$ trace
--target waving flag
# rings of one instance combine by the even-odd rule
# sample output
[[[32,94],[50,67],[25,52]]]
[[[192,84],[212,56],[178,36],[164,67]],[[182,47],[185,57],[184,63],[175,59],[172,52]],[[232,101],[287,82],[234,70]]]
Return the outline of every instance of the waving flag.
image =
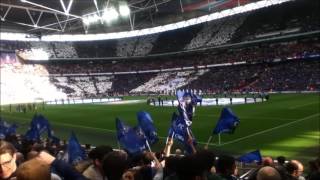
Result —
[[[196,145],[196,141],[191,131],[182,116],[179,116],[175,113],[173,113],[172,118],[172,122],[171,126],[169,130],[169,137],[173,137],[175,139],[179,141],[184,145],[186,150],[188,153],[192,153],[192,149],[189,144],[188,142],[189,136],[189,132],[193,140],[193,144]]]
[[[67,149],[67,151],[68,163],[72,164],[76,164],[80,161],[84,160],[85,158],[85,152],[84,150],[79,143],[76,137],[76,135],[72,132],[68,142]]]
[[[25,135],[25,139],[29,140],[30,141],[40,141],[40,135],[37,129],[36,128],[32,128],[28,130]]]
[[[137,127],[133,128],[125,124],[124,123],[123,121],[117,118],[116,119],[116,123],[117,137],[118,141],[128,152],[132,154],[136,154],[140,153],[146,149],[147,149],[146,144],[146,139],[144,134],[141,128],[139,127]]]
[[[194,104],[197,104],[198,102],[202,102],[202,97],[198,95],[194,94],[192,94],[192,100]]]
[[[246,163],[257,162],[259,163],[263,161],[262,160],[261,154],[259,150],[258,150],[251,152],[243,155],[237,159],[238,161]]]
[[[176,94],[179,104],[178,109],[180,116],[183,116],[184,120],[185,120],[187,125],[190,126],[191,126],[192,122],[192,119],[194,111],[195,110],[194,107],[197,103],[202,101],[202,99],[201,97],[188,92],[185,92],[178,90]]]
[[[158,140],[157,132],[155,127],[154,126],[153,121],[149,113],[148,113],[144,111],[141,111],[137,113],[137,117],[139,126],[140,126],[144,133],[149,143],[149,144],[153,144],[157,142]]]
[[[53,132],[51,128],[51,126],[49,122],[43,115],[39,114],[35,114],[30,124],[30,127],[25,136],[26,139],[29,140],[35,141],[39,141],[41,136],[43,133],[47,133],[48,138],[49,138],[54,142],[56,143],[58,139],[57,137],[53,136]]]
[[[18,126],[15,124],[10,124],[8,123],[4,120],[0,118],[0,136],[5,137],[9,135],[11,135],[16,134],[16,130]]]
[[[39,141],[40,139],[41,134],[46,131],[48,132],[48,136],[49,135],[49,131],[51,131],[51,128],[48,121],[43,115],[35,114],[30,124],[30,127],[28,131],[26,132],[25,137],[28,140],[35,141]]]
[[[181,116],[179,116],[175,113],[173,113],[172,118],[171,126],[169,130],[169,137],[173,137],[172,136],[179,141],[185,143],[183,142],[187,141],[188,135],[187,127],[186,123]]]
[[[213,134],[228,133],[233,133],[235,129],[238,125],[240,122],[239,118],[234,114],[230,108],[224,107],[222,111],[221,115],[218,121],[216,126],[213,131]]]

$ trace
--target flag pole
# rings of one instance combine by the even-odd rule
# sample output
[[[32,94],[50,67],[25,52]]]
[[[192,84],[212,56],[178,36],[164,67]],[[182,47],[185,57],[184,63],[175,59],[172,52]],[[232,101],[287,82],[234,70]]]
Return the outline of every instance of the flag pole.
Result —
[[[146,140],[146,144],[149,151],[149,152],[153,152],[152,151],[148,142],[148,140]]]
[[[163,153],[164,151],[164,156],[167,157],[170,155],[171,148],[172,144],[170,146],[169,143],[169,138],[170,138],[170,141],[174,141],[173,140],[175,134],[173,131],[171,137],[169,137],[167,137],[166,143]]]
[[[171,138],[172,140],[175,134],[173,131]],[[167,137],[166,140],[166,145],[168,143],[169,137]]]
[[[220,133],[218,135],[219,141],[218,142],[220,146],[221,143],[221,138]]]
[[[117,141],[118,149],[121,150],[120,144],[119,141]]]
[[[205,149],[208,149],[209,143],[212,141],[213,137],[212,135],[211,135],[208,140],[205,146]]]

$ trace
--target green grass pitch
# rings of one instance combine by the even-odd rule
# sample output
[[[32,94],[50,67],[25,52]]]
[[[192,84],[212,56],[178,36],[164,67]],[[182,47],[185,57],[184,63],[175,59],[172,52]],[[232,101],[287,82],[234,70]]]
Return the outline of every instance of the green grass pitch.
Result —
[[[253,150],[260,149],[263,156],[274,156],[283,155],[289,158],[299,159],[306,162],[320,155],[320,142],[319,121],[320,117],[319,102],[319,94],[276,94],[271,96],[269,101],[261,103],[231,106],[232,110],[237,114],[241,122],[233,135],[225,134],[221,135],[221,145],[217,145],[218,140],[217,136],[211,143],[209,148],[219,153],[229,153],[236,156]],[[67,139],[72,130],[76,133],[80,142],[95,145],[106,144],[111,145],[116,148],[117,144],[115,133],[115,118],[118,117],[126,121],[128,124],[133,125],[137,124],[136,113],[141,110],[148,111],[153,118],[161,140],[151,148],[158,151],[163,148],[169,125],[172,113],[177,109],[173,107],[153,107],[143,103],[138,104],[123,105],[48,105],[43,109],[39,109],[39,112],[46,116],[52,125],[56,135],[62,139]],[[209,107],[197,107],[192,127],[193,132],[198,141],[198,147],[202,148],[207,141],[220,115],[222,106],[211,106]],[[8,107],[2,107],[1,116],[9,122],[14,122],[19,125],[18,132],[24,133],[28,127],[34,112],[29,112],[25,113],[8,112]],[[177,142],[174,146],[179,146]]]

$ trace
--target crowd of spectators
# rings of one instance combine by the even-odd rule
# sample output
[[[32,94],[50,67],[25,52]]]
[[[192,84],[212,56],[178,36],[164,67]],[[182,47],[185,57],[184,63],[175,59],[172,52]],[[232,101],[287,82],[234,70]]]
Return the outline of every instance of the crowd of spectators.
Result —
[[[85,61],[70,61],[67,63],[59,63],[59,61],[44,64],[51,75],[52,74],[88,73],[125,72],[133,72],[147,70],[157,70],[171,68],[193,67],[200,66],[205,66],[215,64],[244,62],[248,63],[271,62],[277,59],[282,60],[298,58],[302,58],[306,56],[319,54],[320,52],[319,38],[314,38],[312,39],[308,39],[296,41],[292,41],[281,43],[273,43],[261,44],[253,46],[237,48],[229,48],[225,49],[209,50],[202,52],[197,52],[190,54],[184,54],[177,56],[165,56],[134,59],[117,60]]]
[[[58,180],[62,179],[83,180],[145,180],[236,180],[244,179],[257,180],[317,180],[320,176],[320,158],[316,159],[309,162],[309,166],[306,174],[303,164],[297,160],[293,160],[285,161],[285,157],[279,156],[275,161],[270,157],[265,157],[258,164],[252,163],[250,170],[242,170],[235,157],[221,153],[218,155],[213,150],[201,149],[199,146],[196,151],[191,154],[184,154],[177,148],[176,153],[167,155],[165,152],[155,152],[145,151],[138,154],[131,154],[123,150],[113,149],[107,145],[103,145],[93,148],[86,146],[86,158],[70,164],[61,157],[64,153],[69,145],[65,142],[54,143],[50,140],[30,141],[19,135],[9,135],[4,140],[0,140],[0,178],[4,180],[42,180],[53,179]]]
[[[320,62],[317,60],[313,61],[309,60],[302,61],[298,60],[294,62],[270,63],[266,63],[250,65],[231,66],[225,67],[213,68],[207,73],[200,77],[196,80],[181,88],[192,89],[201,87],[204,93],[216,93],[229,91],[232,92],[249,92],[282,91],[311,91],[320,89],[320,73],[319,66]]]
[[[232,37],[235,32],[242,24],[245,21],[247,14],[243,14],[239,15],[228,17],[214,21],[210,22],[206,22],[203,26],[203,27],[195,36],[190,42],[190,43],[185,46],[184,49],[188,50],[189,49],[194,49],[202,47],[212,46],[216,46],[224,44],[231,40]]]
[[[169,72],[157,73],[155,77],[152,78],[148,81],[143,84],[141,84],[137,87],[131,90],[130,89],[130,93],[140,93],[153,92],[151,93],[160,92],[168,92],[176,90],[176,89],[186,85],[193,81],[197,79],[208,71],[210,70],[206,69],[202,69],[197,71],[193,70],[179,71]]]
[[[226,91],[286,91],[319,90],[319,60],[320,46],[316,38],[280,43],[274,43],[231,49],[220,49],[212,51],[198,52],[176,56],[155,57],[112,61],[101,60],[97,61],[69,61],[65,62],[53,61],[42,63],[33,63],[23,64],[11,53],[1,53],[1,76],[11,78],[1,78],[1,84],[2,94],[6,94],[3,99],[8,98],[15,101],[27,97],[35,99],[41,94],[48,94],[46,90],[52,92],[45,97],[56,95],[55,99],[63,97],[99,97],[108,94],[119,93],[123,94],[155,92],[160,93],[173,91],[178,88],[193,89],[200,89],[208,93]],[[23,88],[15,88],[18,81]],[[240,61],[243,65],[237,65]],[[26,92],[30,95],[25,96]]]
[[[233,92],[249,92],[272,91],[312,91],[320,89],[320,72],[318,67],[320,62],[316,59],[296,59],[296,60],[277,62],[265,62],[253,64],[233,65],[214,67],[202,69],[186,70],[178,70],[170,72],[158,72],[126,74],[98,75],[79,77],[51,77],[52,83],[64,92],[70,97],[93,97],[100,95],[111,93],[117,93],[124,94],[131,93],[135,94],[140,93],[162,93],[166,94],[179,88],[188,89],[200,89],[205,93],[216,93],[228,91]]]
[[[56,77],[52,76],[50,78],[51,83],[55,85],[59,89],[63,92],[67,94],[69,98],[80,98],[78,97],[84,98],[103,97],[107,96],[111,94],[126,94],[130,92],[130,91],[138,86],[143,84],[148,81],[152,77],[156,75],[152,73],[148,73],[146,74],[134,74],[112,75],[86,76],[60,76]]]
[[[319,2],[315,1],[305,1],[299,0],[282,4],[274,7],[257,10],[251,13],[244,22],[242,26],[238,28],[233,37],[231,42],[239,42],[257,39],[262,38],[268,38],[276,36],[280,36],[292,33],[307,32],[318,30],[320,29],[320,15],[318,10]]]
[[[45,52],[49,58],[87,58],[110,57],[144,56],[150,54],[180,51],[184,49],[192,49],[201,47],[221,45],[222,44],[247,41],[259,38],[269,38],[273,36],[280,36],[292,33],[297,33],[314,31],[320,29],[320,15],[318,9],[319,5],[317,1],[304,1],[300,0],[286,3],[276,6],[272,6],[268,8],[260,9],[253,12],[237,15],[181,29],[165,32],[158,34],[116,40],[112,40],[89,42],[33,42],[11,41],[3,41],[0,45],[0,51],[14,51],[18,50],[22,53],[40,49]]]
[[[117,56],[120,57],[142,56],[149,54],[153,47],[153,45],[157,39],[159,34],[151,34],[153,35],[142,36],[130,38],[122,39],[117,42]]]
[[[57,87],[52,84],[49,79],[49,74],[45,67],[41,65],[37,64],[24,64],[19,61],[13,53],[1,53],[0,65],[1,80],[0,78],[1,99],[0,97],[1,104],[7,104],[8,102],[12,103],[31,102],[38,98],[48,99],[46,100],[57,98],[66,98],[66,94],[58,90]]]
[[[318,9],[319,5],[319,1],[307,1],[300,0],[284,3],[279,5],[261,9],[252,12],[244,13],[188,27],[170,31],[138,37],[128,38],[113,40],[90,41],[80,42],[37,42],[3,41],[0,45],[0,51],[17,51],[23,54],[27,53],[35,56],[38,53],[29,53],[36,50],[40,50],[46,53],[48,58],[55,59],[53,58],[64,59],[118,57],[146,56],[146,55],[179,51],[193,49],[203,47],[212,47],[216,46],[260,39],[267,39],[276,36],[282,36],[295,33],[312,32],[320,29],[320,15]],[[35,59],[29,56],[26,58]]]

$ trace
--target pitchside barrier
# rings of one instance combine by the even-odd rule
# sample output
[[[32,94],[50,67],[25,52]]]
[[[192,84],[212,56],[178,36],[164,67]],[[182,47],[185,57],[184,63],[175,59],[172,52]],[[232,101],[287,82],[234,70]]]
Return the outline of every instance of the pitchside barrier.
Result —
[[[120,97],[113,97],[111,98],[98,98],[76,99],[59,99],[51,101],[46,101],[45,103],[49,105],[54,105],[71,104],[94,104],[107,103],[120,101],[124,98]]]

